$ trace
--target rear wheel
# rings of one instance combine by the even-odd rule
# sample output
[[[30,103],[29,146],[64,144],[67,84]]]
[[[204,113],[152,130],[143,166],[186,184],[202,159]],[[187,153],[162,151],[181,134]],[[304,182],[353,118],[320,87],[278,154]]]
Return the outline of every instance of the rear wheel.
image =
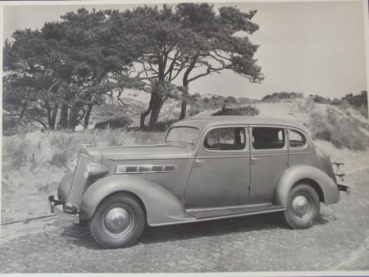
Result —
[[[295,186],[291,191],[289,196],[287,209],[284,213],[285,220],[290,227],[296,229],[305,229],[311,227],[320,210],[320,204],[319,197],[315,189],[310,186],[302,183]]]
[[[99,245],[105,248],[110,248],[127,247],[133,244],[142,234],[145,224],[145,215],[142,207],[135,197],[126,193],[117,193],[105,199],[99,206],[96,211],[94,216],[90,222],[90,230],[92,235]]]

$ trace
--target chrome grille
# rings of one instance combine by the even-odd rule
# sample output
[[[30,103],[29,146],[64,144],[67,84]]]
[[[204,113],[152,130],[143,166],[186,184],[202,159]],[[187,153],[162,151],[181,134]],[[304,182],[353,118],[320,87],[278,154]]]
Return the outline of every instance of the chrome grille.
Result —
[[[82,198],[82,195],[84,191],[87,181],[87,180],[83,173],[86,169],[87,165],[91,162],[92,158],[89,156],[85,154],[80,154],[78,158],[74,173],[74,175],[71,188],[68,195],[66,202],[66,206],[71,206],[77,208],[78,208]]]

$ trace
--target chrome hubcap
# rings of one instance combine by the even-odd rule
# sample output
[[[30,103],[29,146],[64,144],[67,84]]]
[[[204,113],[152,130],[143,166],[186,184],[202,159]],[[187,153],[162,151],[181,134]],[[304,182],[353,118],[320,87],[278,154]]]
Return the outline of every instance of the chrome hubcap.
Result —
[[[114,237],[121,236],[123,235],[130,230],[133,225],[133,219],[131,211],[126,209],[122,207],[116,207],[107,211],[104,216],[102,220],[103,222],[102,226],[104,230],[109,236]]]
[[[301,218],[306,215],[309,214],[312,208],[311,201],[310,203],[309,199],[304,196],[300,195],[296,197],[295,197],[292,202],[292,208],[295,215]]]

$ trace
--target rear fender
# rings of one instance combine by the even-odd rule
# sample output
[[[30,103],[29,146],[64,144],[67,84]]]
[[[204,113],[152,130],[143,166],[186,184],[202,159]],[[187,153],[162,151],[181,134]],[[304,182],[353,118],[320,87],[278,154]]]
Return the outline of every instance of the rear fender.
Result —
[[[307,165],[302,166],[295,166],[288,169],[280,178],[276,187],[274,198],[275,204],[280,205],[287,207],[288,200],[289,194],[293,186],[297,183],[302,180],[311,180],[317,183],[321,189],[324,197],[324,204],[333,204],[339,202],[339,193],[338,188],[334,181],[325,173],[319,169],[315,167]]]
[[[169,224],[186,221],[186,217],[188,217],[180,200],[174,195],[166,189],[156,184],[139,177],[126,175],[111,175],[97,181],[84,192],[80,208],[81,219],[86,220],[92,218],[95,212],[97,207],[103,199],[112,194],[119,192],[128,192],[137,196],[144,204],[147,216],[147,223],[152,226]]]

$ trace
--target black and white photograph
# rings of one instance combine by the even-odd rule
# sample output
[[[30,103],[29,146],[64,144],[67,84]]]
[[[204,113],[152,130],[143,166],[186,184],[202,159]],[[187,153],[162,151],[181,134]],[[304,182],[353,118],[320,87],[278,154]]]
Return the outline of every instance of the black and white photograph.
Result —
[[[2,76],[0,83],[2,102],[2,136],[0,260],[0,273],[179,273],[196,274],[201,273],[285,275],[369,275],[369,191],[368,48],[369,13],[367,0],[327,1],[245,1],[122,2],[84,1],[0,2],[0,25]]]

